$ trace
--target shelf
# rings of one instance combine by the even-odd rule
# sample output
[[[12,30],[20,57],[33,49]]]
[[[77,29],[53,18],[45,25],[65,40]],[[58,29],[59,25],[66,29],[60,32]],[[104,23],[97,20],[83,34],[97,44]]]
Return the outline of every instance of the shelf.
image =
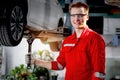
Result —
[[[120,18],[120,14],[114,14],[102,13],[89,13],[90,16],[101,16],[109,18]]]

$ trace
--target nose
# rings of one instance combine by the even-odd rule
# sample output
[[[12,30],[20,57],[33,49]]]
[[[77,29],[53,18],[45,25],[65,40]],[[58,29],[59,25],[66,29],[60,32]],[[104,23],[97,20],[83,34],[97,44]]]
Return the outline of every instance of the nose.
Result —
[[[80,15],[76,15],[75,18],[77,20],[82,19],[82,17]]]

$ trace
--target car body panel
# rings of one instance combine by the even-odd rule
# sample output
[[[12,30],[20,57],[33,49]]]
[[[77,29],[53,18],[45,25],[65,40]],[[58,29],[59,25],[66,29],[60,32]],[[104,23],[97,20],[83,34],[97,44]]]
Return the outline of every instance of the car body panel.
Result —
[[[57,29],[60,18],[63,18],[64,15],[63,14],[62,8],[61,7],[57,0],[30,0],[28,1],[29,5],[28,5],[29,7],[27,19],[28,23],[27,24],[29,27],[30,28],[37,30],[53,30]]]

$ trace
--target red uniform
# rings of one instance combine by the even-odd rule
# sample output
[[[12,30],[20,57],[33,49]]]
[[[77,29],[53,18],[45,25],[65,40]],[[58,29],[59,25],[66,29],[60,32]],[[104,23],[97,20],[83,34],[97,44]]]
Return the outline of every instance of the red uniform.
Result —
[[[92,30],[88,28],[85,28],[81,35],[81,37],[79,38],[76,37],[76,33],[75,33],[68,37],[63,41],[62,47],[60,51],[60,55],[57,57],[57,61],[53,61],[52,64],[52,69],[55,70],[63,69],[65,66],[66,68],[65,80],[104,80],[105,74],[105,45],[104,41],[101,36]]]

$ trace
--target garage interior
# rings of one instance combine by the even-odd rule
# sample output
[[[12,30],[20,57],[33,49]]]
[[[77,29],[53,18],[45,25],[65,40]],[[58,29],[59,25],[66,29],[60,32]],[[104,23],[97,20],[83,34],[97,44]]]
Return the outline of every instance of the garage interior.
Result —
[[[70,3],[74,2],[75,1],[81,1],[87,3],[90,7],[90,18],[88,22],[89,27],[99,33],[103,38],[105,40],[106,46],[106,75],[105,80],[120,80],[120,2],[119,0],[115,0],[117,2],[113,2],[115,1],[113,0],[58,0],[64,13],[64,26],[66,26],[70,28],[72,33],[72,26],[70,23],[69,17],[68,10]],[[21,42],[17,46],[11,47],[0,45],[0,76],[1,78],[5,78],[5,74],[6,75],[13,69],[17,66],[20,66],[22,63],[25,67],[26,66],[25,59],[25,54],[29,53],[28,52],[28,48],[29,46],[27,41],[28,37],[29,36],[25,34],[28,33],[34,33],[37,35],[32,44],[31,50],[33,54],[38,54],[42,51],[48,51],[54,60],[56,59],[56,58],[59,54],[59,50],[61,45],[62,39],[63,41],[63,35],[61,38],[61,35],[62,34],[53,34],[52,32],[52,36],[60,36],[60,37],[54,38],[49,38],[51,32],[47,32],[46,35],[40,34],[36,32],[28,31],[26,30]],[[57,80],[64,80],[65,69],[61,71],[51,71],[51,74],[56,75],[57,75]],[[40,35],[49,37],[47,39],[47,41],[44,37],[40,39],[36,38],[42,36]],[[62,29],[65,34],[66,32],[72,34],[66,29]],[[57,40],[56,42],[52,43],[52,40]]]

